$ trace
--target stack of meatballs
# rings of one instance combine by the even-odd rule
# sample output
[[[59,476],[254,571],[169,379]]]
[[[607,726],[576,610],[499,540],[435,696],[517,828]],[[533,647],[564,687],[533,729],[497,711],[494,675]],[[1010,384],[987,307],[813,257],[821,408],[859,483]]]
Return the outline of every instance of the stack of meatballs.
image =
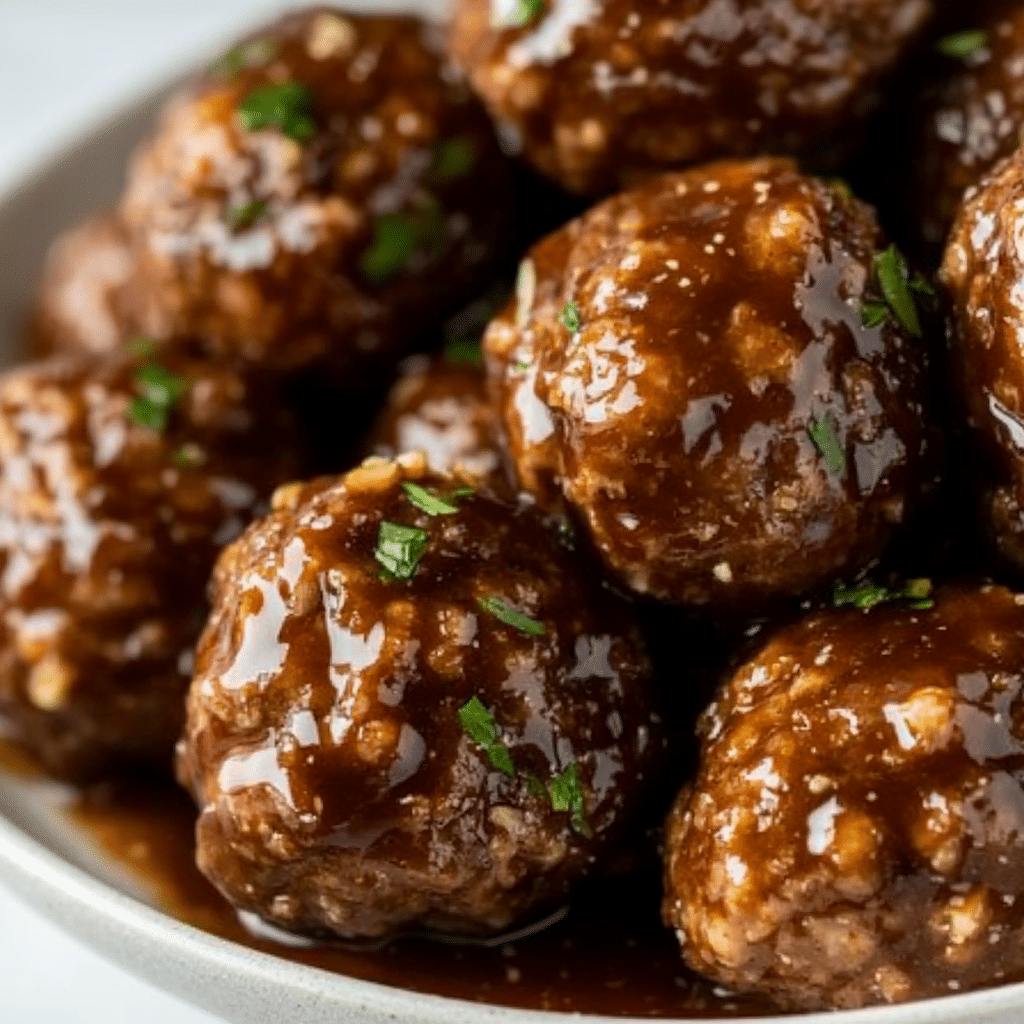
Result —
[[[277,927],[323,938],[361,939],[421,931],[490,937],[542,920],[595,876],[615,885],[615,866],[656,837],[664,878],[663,918],[689,967],[732,991],[766,995],[782,1010],[845,1008],[922,998],[1024,978],[1024,592],[1024,420],[1024,4],[905,0],[458,0],[449,23],[308,8],[253,31],[173,96],[130,165],[121,202],[56,241],[43,277],[31,338],[35,359],[0,377],[0,727],[57,775],[82,782],[172,768],[198,804],[197,865],[234,906]]]

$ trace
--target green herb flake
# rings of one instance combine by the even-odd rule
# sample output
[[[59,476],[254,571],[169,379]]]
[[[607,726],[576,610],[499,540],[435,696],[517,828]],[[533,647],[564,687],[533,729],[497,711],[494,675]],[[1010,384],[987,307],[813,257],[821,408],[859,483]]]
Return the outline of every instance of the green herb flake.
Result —
[[[585,815],[585,801],[577,762],[571,762],[561,773],[553,776],[547,784],[552,807],[557,812],[569,812],[572,829],[588,839],[594,835]]]
[[[503,16],[499,16],[492,20],[492,27],[501,29],[506,28],[522,28],[528,26],[543,15],[545,8],[544,0],[514,0],[514,4],[509,12]]]
[[[982,29],[970,29],[948,35],[940,39],[935,45],[937,51],[950,58],[961,60],[968,60],[988,45],[988,33]]]
[[[429,539],[427,532],[419,528],[396,523],[384,520],[380,525],[377,546],[374,555],[375,559],[394,580],[406,581],[411,580],[415,573],[419,562],[428,547]]]
[[[371,245],[360,257],[360,268],[363,275],[370,282],[380,284],[400,274],[407,266],[414,253],[423,248],[438,252],[443,250],[446,239],[444,217],[440,206],[433,197],[425,197],[423,210],[406,213],[388,213],[379,215],[374,219]]]
[[[446,182],[466,175],[473,167],[475,160],[475,148],[471,139],[464,137],[455,137],[441,142],[436,149],[431,175],[434,181]]]
[[[289,81],[283,83],[258,87],[249,93],[240,103],[237,109],[238,116],[244,129],[251,132],[274,127],[301,144],[311,141],[317,133],[317,125],[312,113],[312,101],[309,89],[299,82]]]
[[[526,634],[533,636],[540,636],[545,635],[546,631],[544,624],[515,609],[499,598],[495,597],[477,599],[481,608],[504,623]]]
[[[276,53],[276,46],[272,39],[256,39],[233,46],[214,63],[211,70],[214,75],[224,78],[232,78],[244,71],[262,67],[269,63]]]
[[[579,306],[575,301],[567,302],[558,318],[560,323],[572,334],[577,334],[581,328],[581,320]]]
[[[265,199],[254,199],[240,206],[228,210],[226,216],[227,225],[234,231],[241,231],[252,227],[266,212],[268,204]]]
[[[492,767],[514,780],[516,777],[516,770],[509,751],[500,738],[500,731],[492,714],[475,695],[458,710],[459,719],[466,734],[484,750]]]
[[[889,308],[884,302],[870,301],[863,303],[860,311],[862,325],[868,328],[875,328],[880,326],[889,321],[891,314]]]
[[[411,503],[424,512],[432,516],[457,514],[460,510],[457,506],[444,499],[434,495],[418,484],[411,481],[404,481],[401,486]]]
[[[525,326],[532,312],[535,299],[537,282],[536,269],[532,259],[526,258],[519,263],[515,286],[515,293],[517,302],[516,317],[516,326],[521,329]]]
[[[866,581],[853,587],[836,586],[833,592],[832,603],[835,608],[852,607],[867,610],[879,604],[906,601],[913,609],[927,609],[934,606],[931,580],[926,578],[909,579],[903,587],[895,590]]]
[[[843,203],[848,204],[853,200],[854,196],[853,190],[847,181],[843,178],[836,176],[824,179],[825,182],[840,199]]]
[[[483,366],[483,359],[480,336],[465,336],[448,339],[443,346],[442,353],[445,360],[454,365]]]
[[[146,364],[138,369],[133,379],[138,394],[129,402],[128,415],[136,424],[161,433],[166,427],[173,407],[187,388],[187,381],[183,378],[172,374],[158,363],[153,362]]]
[[[895,317],[908,333],[917,338],[922,336],[921,326],[912,292],[908,282],[907,268],[903,259],[895,245],[891,245],[883,252],[875,256],[874,261],[875,272],[886,302]]]
[[[528,773],[526,777],[527,792],[531,795],[545,800],[549,799],[547,790],[539,778],[534,773]]]
[[[812,441],[824,459],[830,474],[840,477],[845,472],[846,464],[846,456],[830,417],[825,416],[818,420],[813,420],[808,428],[808,433]]]
[[[189,441],[179,446],[172,454],[171,459],[176,466],[183,469],[193,468],[204,463],[206,456],[202,449],[196,444]]]

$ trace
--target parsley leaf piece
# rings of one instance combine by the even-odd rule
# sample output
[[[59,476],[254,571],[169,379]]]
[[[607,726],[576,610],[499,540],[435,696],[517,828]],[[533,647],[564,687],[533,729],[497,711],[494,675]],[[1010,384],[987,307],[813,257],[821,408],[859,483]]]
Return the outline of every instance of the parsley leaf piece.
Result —
[[[415,573],[419,562],[428,547],[429,539],[427,532],[421,529],[384,520],[380,525],[377,546],[373,556],[395,580],[410,581]]]
[[[472,169],[475,161],[475,150],[472,140],[466,137],[456,137],[442,141],[437,147],[431,172],[432,179],[439,182],[446,182],[464,176]]]
[[[530,795],[544,799],[549,799],[548,792],[544,785],[538,777],[531,772],[527,774],[526,778],[527,790]]]
[[[531,313],[535,299],[537,282],[536,269],[532,259],[526,258],[519,265],[515,285],[515,293],[517,302],[516,325],[520,329],[524,327]]]
[[[948,35],[938,40],[935,46],[936,50],[946,56],[954,59],[965,60],[969,59],[988,44],[988,33],[982,29],[970,29]]]
[[[432,516],[456,514],[460,511],[458,507],[443,499],[432,494],[421,486],[411,481],[404,481],[401,486],[411,503],[424,512]]]
[[[459,719],[466,734],[484,750],[492,767],[514,780],[516,777],[516,770],[510,752],[501,741],[499,728],[492,714],[475,695],[458,710]]]
[[[545,635],[546,631],[544,624],[515,609],[499,598],[493,597],[479,598],[478,602],[481,608],[504,623],[526,634],[533,636],[540,636]]]
[[[904,261],[895,245],[891,245],[885,251],[875,256],[874,261],[875,272],[886,302],[898,321],[912,336],[920,338],[922,334],[920,323],[912,292],[908,284],[908,276]]]
[[[456,365],[483,366],[483,360],[480,336],[464,336],[449,339],[443,346],[442,353],[445,360],[450,363]]]
[[[567,302],[558,318],[560,323],[572,334],[579,333],[581,326],[581,322],[579,306],[575,301]]]
[[[360,267],[365,278],[373,282],[382,282],[400,273],[405,267],[416,248],[418,240],[418,233],[413,222],[400,214],[388,213],[377,216],[374,221],[374,236],[370,248],[365,251],[360,260]]]
[[[825,461],[829,472],[833,475],[840,476],[845,472],[846,464],[846,455],[837,435],[831,418],[826,415],[819,420],[813,420],[808,428],[808,434]]]
[[[906,601],[915,609],[928,609],[935,605],[931,597],[932,589],[931,580],[926,578],[909,579],[902,588],[894,590],[875,584],[869,580],[852,587],[836,586],[833,592],[832,603],[835,608],[854,607],[860,609],[869,609],[879,604]]]
[[[530,24],[542,15],[545,7],[544,0],[515,0],[514,5],[504,18],[500,17],[492,22],[494,28],[523,28]]]
[[[129,402],[128,415],[137,424],[160,433],[166,428],[170,413],[177,401],[187,388],[187,381],[183,378],[172,374],[158,363],[153,362],[146,364],[138,369],[133,379],[138,394]]]
[[[890,318],[891,314],[889,308],[884,302],[872,301],[863,302],[860,312],[862,325],[868,328],[873,328],[878,327],[887,322]]]
[[[306,143],[312,140],[317,132],[317,124],[312,115],[312,101],[309,89],[299,82],[289,81],[282,83],[258,87],[249,93],[239,104],[237,112],[244,129],[252,132],[268,128],[276,128],[289,137],[300,143]]]
[[[587,838],[593,837],[593,832],[585,816],[585,802],[577,764],[574,760],[561,773],[553,776],[547,784],[553,810],[561,812],[569,812],[572,829]]]
[[[462,498],[473,496],[476,492],[472,487],[466,486],[462,486],[452,490],[447,497],[449,501],[455,501]]]
[[[268,204],[265,199],[254,199],[240,206],[228,210],[226,216],[227,225],[234,231],[246,230],[254,225],[263,215],[266,211]]]

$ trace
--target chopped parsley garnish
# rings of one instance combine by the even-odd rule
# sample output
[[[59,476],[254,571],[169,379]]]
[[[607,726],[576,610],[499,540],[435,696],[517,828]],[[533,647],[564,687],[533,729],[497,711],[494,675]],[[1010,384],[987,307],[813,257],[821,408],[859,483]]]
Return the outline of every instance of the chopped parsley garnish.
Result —
[[[499,598],[495,597],[479,598],[478,603],[485,611],[494,616],[504,623],[528,635],[537,636],[545,635],[546,631],[544,624],[515,609]]]
[[[228,210],[226,219],[229,226],[233,231],[245,230],[254,225],[265,213],[268,205],[265,199],[254,199],[240,206]]]
[[[577,762],[571,762],[561,773],[554,776],[547,784],[553,810],[569,812],[572,829],[587,838],[592,837],[593,832],[585,817],[585,802]]]
[[[914,298],[914,293],[930,298],[934,297],[934,290],[919,274],[910,279],[905,261],[894,244],[883,252],[876,255],[874,259],[875,275],[884,297],[884,303],[872,301],[864,303],[861,311],[862,323],[868,327],[878,327],[892,316],[911,335],[918,338],[922,336],[920,321]]]
[[[184,469],[191,468],[202,464],[205,460],[206,456],[202,449],[196,444],[192,442],[187,442],[180,445],[172,454],[171,458],[173,463],[180,468]]]
[[[970,29],[948,35],[939,40],[935,45],[937,51],[953,59],[967,60],[987,45],[988,41],[988,33],[982,29]]]
[[[187,381],[183,378],[172,374],[158,363],[152,362],[144,365],[138,369],[134,377],[134,383],[138,394],[129,402],[128,415],[136,424],[161,433],[166,427],[172,409],[187,387]]]
[[[396,523],[384,520],[380,525],[377,546],[373,556],[394,579],[405,581],[412,579],[420,560],[428,547],[429,539],[427,532],[419,528]]]
[[[825,183],[837,194],[844,203],[848,203],[853,200],[854,194],[852,188],[846,180],[840,177],[834,176],[825,179]]]
[[[516,327],[523,328],[531,313],[535,299],[537,279],[535,265],[531,259],[527,258],[519,263],[515,286],[515,293],[517,301],[516,320]]]
[[[264,66],[272,59],[276,51],[275,42],[270,39],[256,39],[233,46],[216,61],[210,71],[223,78],[232,78],[245,70]]]
[[[465,336],[450,339],[443,345],[442,354],[447,362],[457,365],[463,365],[482,366],[483,360],[480,337]]]
[[[520,28],[525,27],[540,17],[544,12],[545,5],[543,0],[515,0],[512,8],[505,18],[499,18],[494,21],[493,28]]]
[[[527,790],[530,795],[544,799],[549,799],[549,795],[547,790],[539,778],[534,773],[528,773],[526,777]]]
[[[373,238],[370,246],[360,257],[360,268],[364,277],[374,283],[382,283],[396,276],[404,270],[415,252],[424,246],[437,250],[443,248],[445,237],[444,217],[439,204],[431,197],[422,211],[406,213],[387,213],[376,216],[373,225]]]
[[[840,476],[845,472],[846,464],[846,455],[837,435],[831,418],[826,415],[820,419],[813,420],[808,428],[808,433],[812,441],[824,459],[830,474]]]
[[[475,159],[475,149],[471,139],[464,137],[456,137],[442,141],[437,147],[431,174],[434,181],[445,182],[464,176],[472,169]]]
[[[560,323],[573,334],[579,333],[581,326],[581,322],[579,306],[575,301],[567,302],[558,318]]]
[[[500,731],[493,716],[478,697],[474,696],[458,710],[460,721],[464,730],[469,737],[483,748],[492,767],[514,780],[516,777],[516,770],[509,751],[500,738]]]
[[[900,601],[910,602],[910,608],[925,609],[933,607],[931,580],[926,578],[909,579],[903,587],[895,590],[877,585],[869,581],[850,587],[837,585],[833,592],[832,602],[834,607],[853,607],[861,609],[869,609],[879,604]]]
[[[466,495],[467,489],[469,494],[473,493],[471,489],[461,488],[455,491],[446,499],[432,494],[421,486],[411,481],[403,481],[402,487],[411,503],[424,512],[432,516],[456,514],[460,511],[459,507],[452,503],[452,499]]]
[[[311,141],[317,133],[317,125],[312,113],[312,101],[309,89],[299,82],[289,81],[283,83],[258,87],[249,93],[240,103],[237,109],[238,116],[245,130],[252,132],[268,128],[277,128],[284,134],[298,142],[305,143]]]

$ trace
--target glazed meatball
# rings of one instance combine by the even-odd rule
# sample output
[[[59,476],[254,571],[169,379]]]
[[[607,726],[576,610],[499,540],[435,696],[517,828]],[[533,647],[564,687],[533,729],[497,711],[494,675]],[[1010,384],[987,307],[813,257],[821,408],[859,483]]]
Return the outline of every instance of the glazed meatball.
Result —
[[[275,487],[295,471],[287,422],[231,372],[181,358],[118,356],[54,358],[0,376],[0,722],[5,732],[35,753],[52,772],[84,780],[143,764],[170,769],[174,743],[181,730],[194,645],[205,619],[204,587],[219,548],[241,532]]]
[[[213,352],[280,370],[324,363],[343,373],[359,367],[371,355],[410,347],[479,286],[503,241],[512,187],[507,166],[485,115],[438,51],[435,28],[413,18],[348,15],[322,8],[292,15],[244,40],[187,90],[171,99],[155,135],[135,158],[122,207],[144,275],[152,282],[153,302],[176,333],[205,340]]]
[[[279,491],[274,513],[224,552],[213,578],[214,606],[199,652],[178,769],[201,807],[197,830],[198,866],[233,904],[287,929],[373,937],[415,926],[470,933],[494,932],[562,900],[573,883],[595,867],[627,820],[660,754],[659,730],[648,692],[649,662],[630,608],[596,586],[575,558],[556,543],[529,507],[518,509],[425,472],[422,455],[371,461],[344,476]]]
[[[931,13],[931,0],[672,0],[662,3],[615,0],[571,5],[520,0],[458,0],[450,47],[510,142],[518,146],[534,164],[571,190],[597,194],[640,173],[731,155],[814,153],[822,160],[877,103],[879,78],[893,65]]]
[[[1024,788],[1020,767],[1024,741],[1024,595],[990,587],[940,591],[932,609],[887,607],[820,613],[782,631],[735,675],[702,720],[703,758],[692,792],[680,796],[667,825],[664,916],[678,932],[685,958],[693,967],[735,990],[764,992],[788,1009],[849,1008],[939,995],[1019,977],[1024,965]]]
[[[135,264],[126,229],[118,216],[110,213],[100,215],[69,231],[56,240],[48,255],[40,288],[35,321],[35,346],[41,353],[105,353],[118,349],[127,333],[143,329],[144,312],[140,307],[140,289],[131,287],[135,281]]]
[[[920,228],[925,239],[931,246],[941,246],[966,189],[977,184],[1001,160],[1018,149],[1024,120],[1024,4],[1017,4],[982,23],[976,30],[954,35],[939,43],[960,56],[947,56],[950,72],[932,91],[923,120],[924,137],[916,162],[920,181],[916,193],[922,211]]]
[[[871,210],[844,192],[800,174],[784,159],[724,162],[665,177],[614,197],[538,245],[521,268],[517,298],[489,327],[483,342],[519,480],[547,505],[558,490],[586,527],[606,565],[633,591],[687,604],[760,604],[815,588],[836,575],[852,572],[878,555],[915,493],[927,439],[922,421],[920,321],[905,273],[893,249],[882,258],[905,300],[902,318],[880,300],[878,258],[883,243]]]
[[[1019,570],[1024,572],[1024,358],[1019,339],[1024,320],[1024,306],[1019,283],[1024,273],[1024,256],[1017,244],[1024,222],[1024,153],[1018,153],[998,166],[982,184],[968,191],[951,231],[940,274],[949,294],[952,308],[952,332],[957,381],[979,451],[984,455],[982,473],[988,477],[983,497],[985,520],[1001,555]]]
[[[499,428],[496,410],[487,395],[486,378],[481,367],[474,362],[454,362],[448,358],[413,357],[406,362],[403,374],[393,388],[373,432],[370,446],[372,454],[390,459],[400,454],[418,451],[422,452],[429,470],[440,475],[458,474],[476,480],[501,494],[510,490],[504,454],[499,444]]]

